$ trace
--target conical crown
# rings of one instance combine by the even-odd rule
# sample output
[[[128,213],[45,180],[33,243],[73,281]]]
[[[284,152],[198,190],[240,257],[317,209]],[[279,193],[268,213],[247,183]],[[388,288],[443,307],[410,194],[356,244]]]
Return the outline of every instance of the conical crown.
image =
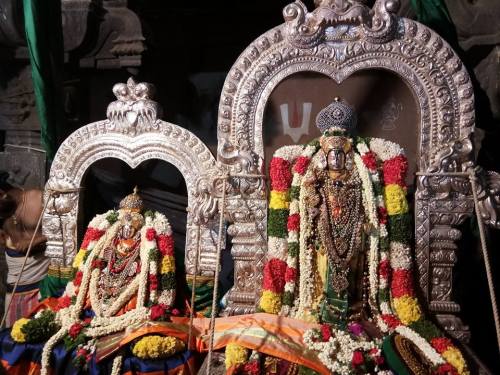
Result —
[[[357,118],[354,108],[344,101],[339,98],[335,98],[335,101],[319,112],[316,118],[316,125],[321,132],[324,133],[330,131],[338,131],[347,133],[351,133],[356,128]]]
[[[144,206],[143,207],[143,202],[142,198],[138,195],[138,190],[137,185],[134,189],[133,193],[128,195],[124,198],[122,200],[119,205],[119,209],[126,210],[134,212],[141,212]]]

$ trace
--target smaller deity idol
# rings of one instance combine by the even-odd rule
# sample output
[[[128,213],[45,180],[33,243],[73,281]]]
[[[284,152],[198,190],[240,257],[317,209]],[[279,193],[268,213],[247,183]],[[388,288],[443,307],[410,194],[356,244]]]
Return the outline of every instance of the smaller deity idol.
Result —
[[[43,347],[41,369],[43,374],[47,373],[52,352],[56,344],[63,341],[66,349],[73,349],[77,352],[73,363],[80,368],[87,366],[96,349],[96,345],[107,337],[153,320],[168,320],[175,296],[175,267],[173,238],[171,228],[165,216],[157,212],[149,211],[143,214],[143,202],[136,190],[123,199],[118,210],[99,215],[90,222],[80,250],[74,260],[75,277],[67,286],[65,293],[55,304],[45,303],[53,308],[40,311],[31,319],[22,319],[14,325],[11,335],[15,342],[38,342],[48,340]],[[174,336],[146,336],[130,348],[133,354],[143,359],[164,358],[182,350],[185,344]],[[118,372],[123,358],[119,353],[113,360],[113,371]],[[102,344],[112,351],[118,342]],[[35,327],[46,327],[42,330]],[[94,370],[87,368],[90,373]]]

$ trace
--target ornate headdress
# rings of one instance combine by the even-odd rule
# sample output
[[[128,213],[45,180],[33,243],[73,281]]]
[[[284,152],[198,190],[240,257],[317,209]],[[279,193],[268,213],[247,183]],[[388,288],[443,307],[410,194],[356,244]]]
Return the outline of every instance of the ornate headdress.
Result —
[[[353,107],[352,107],[346,102],[337,97],[336,97],[332,103],[318,113],[316,120],[316,125],[323,135],[327,132],[337,132],[350,133],[356,127],[357,117]]]
[[[141,212],[143,209],[143,202],[142,198],[138,195],[138,190],[137,185],[134,189],[133,193],[128,195],[124,198],[122,200],[119,205],[119,209],[133,212]]]
[[[337,97],[336,97],[332,103],[318,113],[316,120],[316,125],[323,134],[323,135],[320,139],[320,146],[326,155],[331,149],[342,149],[345,153],[349,152],[352,146],[351,141],[348,135],[356,127],[357,117],[353,108],[346,102]],[[334,133],[333,137],[328,133]]]

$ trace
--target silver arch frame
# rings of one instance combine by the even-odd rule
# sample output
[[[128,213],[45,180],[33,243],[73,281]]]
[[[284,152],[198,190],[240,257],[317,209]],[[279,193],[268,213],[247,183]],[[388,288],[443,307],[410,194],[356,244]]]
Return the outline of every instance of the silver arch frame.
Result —
[[[366,69],[387,69],[398,75],[413,91],[420,113],[418,148],[419,152],[418,171],[426,173],[454,172],[467,171],[474,167],[472,141],[474,126],[474,97],[470,78],[459,58],[447,43],[435,32],[417,22],[396,16],[398,1],[377,0],[371,12],[361,1],[349,0],[337,1],[322,0],[312,13],[298,0],[284,8],[285,23],[270,30],[255,40],[240,56],[231,69],[225,82],[219,107],[218,128],[218,160],[230,170],[251,172],[262,169],[264,161],[262,125],[265,106],[272,91],[281,81],[293,73],[308,71],[321,73],[340,83],[355,72]],[[466,342],[470,333],[457,315],[461,308],[452,298],[452,275],[456,257],[456,242],[462,235],[456,227],[473,214],[473,199],[467,178],[447,176],[422,176],[418,177],[415,201],[415,253],[419,285],[428,308],[451,334]],[[266,250],[266,187],[260,179],[246,179],[244,186],[247,196],[245,208],[238,204],[238,193],[229,198],[227,217],[230,222],[229,232],[233,237],[232,252],[235,264],[235,285],[229,295],[228,314],[238,314],[254,311],[262,279],[263,262]]]
[[[205,144],[192,133],[178,126],[158,119],[161,109],[159,105],[150,99],[153,89],[151,85],[143,83],[135,83],[132,78],[125,84],[117,84],[113,89],[118,100],[108,106],[107,119],[89,124],[77,130],[66,139],[60,147],[54,159],[46,186],[45,197],[47,208],[43,217],[43,232],[48,239],[46,253],[51,259],[51,269],[62,269],[70,267],[77,250],[77,224],[79,204],[79,191],[85,172],[95,162],[104,158],[114,158],[122,160],[132,168],[149,159],[158,159],[173,164],[184,177],[188,193],[188,213],[187,217],[185,262],[188,273],[194,272],[194,261],[198,240],[204,249],[199,258],[199,268],[201,274],[212,275],[217,263],[215,257],[217,239],[216,220],[217,201],[210,195],[210,183],[218,172],[215,159]]]

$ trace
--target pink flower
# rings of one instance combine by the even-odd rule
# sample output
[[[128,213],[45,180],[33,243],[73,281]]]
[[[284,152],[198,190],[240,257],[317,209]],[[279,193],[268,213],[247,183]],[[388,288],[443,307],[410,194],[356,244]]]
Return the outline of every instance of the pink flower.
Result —
[[[353,322],[348,325],[348,329],[352,334],[356,336],[360,336],[364,331],[363,327],[361,324]]]
[[[171,312],[173,316],[179,316],[181,314],[179,310],[177,308],[173,308]]]
[[[146,232],[146,238],[148,241],[152,241],[154,240],[156,236],[156,232],[154,228],[148,228]]]
[[[353,352],[352,360],[351,361],[352,365],[355,367],[362,365],[364,362],[364,357],[361,351],[357,350]]]
[[[81,331],[82,331],[83,327],[80,323],[74,323],[69,329],[68,333],[71,338],[74,339],[78,336]]]

